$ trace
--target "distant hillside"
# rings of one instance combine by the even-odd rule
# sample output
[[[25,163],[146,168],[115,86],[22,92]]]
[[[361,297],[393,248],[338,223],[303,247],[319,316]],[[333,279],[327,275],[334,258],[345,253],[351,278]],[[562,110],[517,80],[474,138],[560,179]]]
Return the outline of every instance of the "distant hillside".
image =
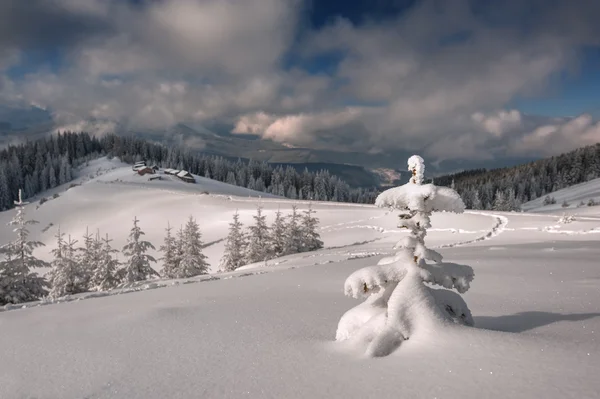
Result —
[[[508,168],[495,169],[491,170],[482,169],[467,171],[435,178],[435,183],[439,185],[453,186],[461,195],[467,206],[472,209],[490,209],[507,211],[519,209],[521,204],[538,199],[556,191],[595,179],[600,177],[600,143],[556,156]]]
[[[547,212],[566,209],[577,208],[600,205],[600,178],[574,185],[551,193],[546,196],[541,197],[529,202],[522,204],[522,210],[530,212]]]
[[[380,186],[378,177],[361,166],[327,163],[270,163],[271,165],[284,167],[289,166],[293,167],[297,172],[302,172],[306,169],[310,172],[317,172],[321,170],[326,170],[343,180],[352,187],[363,187],[367,188],[372,187],[376,187]]]

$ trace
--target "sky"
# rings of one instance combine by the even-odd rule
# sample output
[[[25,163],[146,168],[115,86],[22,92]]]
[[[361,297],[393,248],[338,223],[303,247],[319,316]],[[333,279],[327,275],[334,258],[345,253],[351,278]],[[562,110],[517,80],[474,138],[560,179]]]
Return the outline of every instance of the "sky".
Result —
[[[117,124],[139,129],[165,129],[177,123],[229,125],[232,134],[254,134],[266,139],[299,146],[377,153],[398,149],[415,151],[433,160],[495,160],[510,157],[543,157],[600,141],[600,23],[600,1],[593,0],[216,0],[3,0],[0,4],[0,105],[35,106],[50,110],[58,126],[76,129],[90,126],[87,121],[94,120],[97,133],[114,128]]]

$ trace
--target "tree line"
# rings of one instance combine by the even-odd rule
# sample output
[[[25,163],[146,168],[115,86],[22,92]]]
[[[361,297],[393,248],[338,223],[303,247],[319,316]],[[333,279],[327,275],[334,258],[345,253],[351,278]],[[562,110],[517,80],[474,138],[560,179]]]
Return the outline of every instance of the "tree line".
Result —
[[[73,179],[74,169],[89,160],[105,155],[118,158],[127,163],[144,160],[162,167],[186,170],[194,174],[238,186],[282,196],[293,199],[363,203],[372,203],[377,194],[376,190],[367,190],[360,188],[352,188],[345,182],[325,169],[314,173],[306,170],[299,172],[290,166],[273,166],[266,162],[259,162],[255,160],[233,160],[174,147],[170,147],[133,137],[123,137],[111,134],[98,138],[85,133],[61,132],[46,138],[7,147],[0,151],[0,211],[12,208],[17,199],[16,194],[21,188],[23,199],[27,199],[41,192],[69,182]]]
[[[313,216],[315,212],[310,205],[302,214],[298,213],[297,207],[293,204],[291,214],[284,217],[279,209],[276,213],[274,221],[270,227],[266,224],[266,217],[262,212],[262,208],[258,207],[254,220],[254,224],[244,231],[243,225],[240,221],[238,211],[234,214],[226,241],[224,254],[220,263],[220,270],[225,272],[235,270],[243,265],[260,262],[266,262],[272,259],[287,255],[317,250],[323,248],[323,243],[317,230],[319,220]]]
[[[203,252],[204,245],[198,223],[191,215],[185,224],[173,235],[171,225],[167,226],[163,245],[158,249],[162,255],[162,268],[159,274],[151,265],[158,261],[147,253],[150,249],[155,250],[155,245],[142,238],[145,234],[139,225],[139,220],[135,217],[125,246],[119,251],[113,248],[108,234],[102,238],[99,231],[94,235],[87,230],[80,245],[76,246],[78,241],[64,234],[59,227],[56,236],[56,247],[52,250],[53,260],[49,263],[34,256],[33,251],[45,244],[30,240],[28,227],[38,222],[25,219],[25,204],[20,193],[16,206],[17,212],[10,225],[14,226],[15,239],[0,248],[0,305],[28,302],[47,297],[54,299],[89,291],[104,291],[155,278],[188,278],[209,273],[209,265]],[[236,210],[226,240],[225,250],[220,263],[220,272],[233,271],[246,264],[264,261],[289,254],[316,250],[322,248],[323,244],[317,231],[318,221],[311,206],[300,215],[294,205],[291,214],[284,218],[279,210],[271,227],[267,225],[265,216],[259,206],[254,217],[254,224],[245,232]],[[45,277],[38,275],[36,268],[52,268]],[[116,256],[120,251],[123,261]]]
[[[454,187],[461,196],[467,208],[476,209],[508,211],[520,209],[521,204],[547,195],[555,191],[600,177],[600,143],[580,148],[564,154],[512,167],[489,170],[481,169],[467,171],[435,178],[435,184]]]

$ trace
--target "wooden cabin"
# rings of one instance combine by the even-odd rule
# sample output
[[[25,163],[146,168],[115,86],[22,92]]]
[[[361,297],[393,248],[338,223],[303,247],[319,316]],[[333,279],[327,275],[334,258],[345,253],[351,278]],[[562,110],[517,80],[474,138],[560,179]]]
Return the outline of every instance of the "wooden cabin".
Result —
[[[145,166],[138,169],[137,168],[137,173],[141,176],[143,176],[147,174],[155,174],[155,170],[150,167]]]
[[[143,169],[147,167],[145,161],[139,161],[134,164],[132,168],[133,171],[137,171],[141,169]]]
[[[179,179],[187,183],[194,183],[196,182],[195,179],[192,174],[184,170],[180,171],[175,175],[179,178]]]

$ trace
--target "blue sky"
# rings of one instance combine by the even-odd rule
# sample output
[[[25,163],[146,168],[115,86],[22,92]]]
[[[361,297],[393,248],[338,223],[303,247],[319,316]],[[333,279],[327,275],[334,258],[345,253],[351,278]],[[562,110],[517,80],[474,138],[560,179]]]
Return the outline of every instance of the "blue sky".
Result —
[[[89,128],[92,119],[108,129],[118,125],[138,129],[166,129],[177,122],[229,126],[233,134],[252,134],[271,140],[315,148],[376,152],[407,148],[437,159],[490,159],[544,156],[600,141],[600,26],[595,17],[600,14],[600,2],[561,0],[289,0],[6,0],[0,3],[0,105],[37,106],[49,109],[58,127]]]
[[[600,119],[600,49],[595,48],[585,50],[579,67],[572,73],[565,71],[556,78],[555,86],[550,89],[541,97],[525,99],[515,99],[514,107],[526,113],[538,115],[557,117],[564,116],[575,116],[582,113],[589,113]]]

